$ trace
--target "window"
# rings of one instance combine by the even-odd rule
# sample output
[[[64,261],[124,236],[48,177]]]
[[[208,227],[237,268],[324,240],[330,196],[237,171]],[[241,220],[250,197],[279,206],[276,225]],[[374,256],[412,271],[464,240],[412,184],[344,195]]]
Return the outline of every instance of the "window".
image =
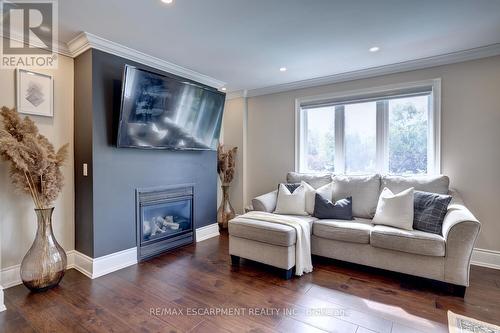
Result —
[[[345,173],[351,174],[362,173],[372,173],[377,171],[376,164],[376,102],[367,102],[363,103],[347,104],[343,107],[344,111],[345,137]]]
[[[352,174],[360,174],[375,173],[405,175],[414,174],[434,174],[440,172],[439,125],[440,79],[428,81],[349,93],[340,95],[332,95],[297,100],[297,122],[296,169],[301,172],[328,172]]]
[[[423,174],[427,173],[428,143],[427,145],[428,129],[428,115],[429,95],[413,97],[392,99],[388,101],[389,119],[389,126],[388,141],[389,156],[388,160],[389,166],[389,173],[394,174]]]
[[[323,108],[315,108],[305,114],[305,121],[308,125],[305,135],[305,149],[304,154],[306,169],[315,172],[327,171],[334,172],[335,138],[335,132],[334,128],[335,120],[335,109],[332,107],[325,107]]]

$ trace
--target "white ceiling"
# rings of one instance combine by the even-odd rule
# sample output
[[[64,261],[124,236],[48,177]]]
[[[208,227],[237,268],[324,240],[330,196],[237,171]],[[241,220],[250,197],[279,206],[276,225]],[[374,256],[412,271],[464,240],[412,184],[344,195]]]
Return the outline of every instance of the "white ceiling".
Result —
[[[356,0],[352,1],[310,0],[175,0],[172,5],[163,4],[160,0],[60,0],[59,5],[59,37],[64,42],[68,42],[80,32],[84,31],[226,82],[228,91],[255,89],[429,57],[500,43],[500,0]],[[371,46],[379,46],[381,51],[374,53],[367,52]],[[283,66],[289,68],[285,73],[278,70]]]

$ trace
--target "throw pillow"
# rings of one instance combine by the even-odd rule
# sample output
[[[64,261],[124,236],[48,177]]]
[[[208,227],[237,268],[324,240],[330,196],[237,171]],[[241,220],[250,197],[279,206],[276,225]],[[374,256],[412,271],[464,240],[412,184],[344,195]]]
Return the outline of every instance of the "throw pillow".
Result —
[[[422,231],[442,235],[442,226],[447,210],[449,204],[452,199],[451,195],[445,195],[420,191],[414,191],[414,215],[413,228]]]
[[[306,211],[309,215],[313,215],[314,211],[315,203],[315,198],[316,194],[320,194],[324,198],[328,200],[332,200],[333,190],[333,182],[320,187],[316,189],[306,182],[302,181],[301,185],[305,187],[306,191],[305,197],[306,207]]]
[[[336,201],[335,203],[325,198],[320,194],[316,192],[315,197],[314,216],[320,219],[332,219],[349,220],[353,220],[352,211],[352,197],[350,197]]]
[[[277,202],[276,207],[274,213],[278,214],[293,215],[308,215],[305,209],[305,187],[302,185],[298,186],[292,194],[284,184],[280,184],[277,197]]]
[[[375,215],[373,219],[373,224],[380,224],[394,227],[407,230],[413,230],[414,206],[414,188],[410,188],[394,195],[388,188],[384,188],[379,197]]]
[[[291,192],[289,193],[293,193],[295,190],[296,189],[302,184],[300,183],[283,183],[284,186],[288,188],[287,189]],[[278,190],[279,192],[279,188],[281,184],[278,184]]]

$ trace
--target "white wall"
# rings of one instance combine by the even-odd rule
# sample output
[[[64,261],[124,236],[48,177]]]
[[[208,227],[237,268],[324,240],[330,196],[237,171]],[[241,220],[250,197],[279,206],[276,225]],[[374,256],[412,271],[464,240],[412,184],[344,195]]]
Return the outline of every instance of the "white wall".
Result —
[[[373,78],[249,98],[248,102],[247,153],[247,175],[246,200],[246,205],[255,196],[274,189],[278,183],[284,180],[286,172],[294,169],[294,111],[296,98],[326,93],[352,90],[391,84],[437,78],[442,78],[442,172],[450,177],[452,186],[460,191],[472,212],[479,218],[483,225],[477,247],[496,251],[500,251],[500,213],[497,208],[500,198],[500,56],[478,60]],[[229,122],[229,118],[224,123],[226,132],[231,126],[233,132],[242,131],[240,119],[235,119],[234,124]]]
[[[65,250],[74,250],[74,186],[73,163],[73,117],[74,113],[73,86],[74,81],[73,70],[73,59],[60,55],[58,70],[36,70],[36,71],[53,75],[54,79],[54,118],[32,116],[40,131],[44,135],[58,148],[65,143],[70,143],[68,160],[63,168],[65,183],[63,190],[55,204],[53,223],[54,231],[56,238]],[[31,245],[36,231],[36,218],[33,210],[34,206],[29,195],[16,193],[9,179],[9,166],[8,162],[0,161],[0,168],[0,251],[0,268],[4,269],[20,264],[23,257]],[[10,107],[15,107],[15,70],[0,69],[0,104]]]
[[[237,214],[243,213],[244,209],[244,178],[243,174],[244,170],[244,158],[245,154],[244,139],[244,125],[246,114],[246,102],[244,98],[240,98],[236,99],[228,100],[225,105],[223,121],[223,126],[224,130],[221,136],[226,149],[233,147],[238,147],[236,159],[236,164],[235,177],[231,185],[229,193],[230,197],[230,201]]]

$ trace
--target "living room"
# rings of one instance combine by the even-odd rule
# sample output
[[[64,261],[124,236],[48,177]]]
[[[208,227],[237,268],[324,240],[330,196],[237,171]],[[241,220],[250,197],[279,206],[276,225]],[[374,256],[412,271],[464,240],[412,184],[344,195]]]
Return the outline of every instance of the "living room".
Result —
[[[500,93],[500,2],[494,1],[294,1],[155,0],[139,4],[128,0],[2,2],[2,35],[0,145],[0,332],[105,332],[109,331],[178,332],[500,332],[500,226],[495,208],[500,197],[499,156]]]

